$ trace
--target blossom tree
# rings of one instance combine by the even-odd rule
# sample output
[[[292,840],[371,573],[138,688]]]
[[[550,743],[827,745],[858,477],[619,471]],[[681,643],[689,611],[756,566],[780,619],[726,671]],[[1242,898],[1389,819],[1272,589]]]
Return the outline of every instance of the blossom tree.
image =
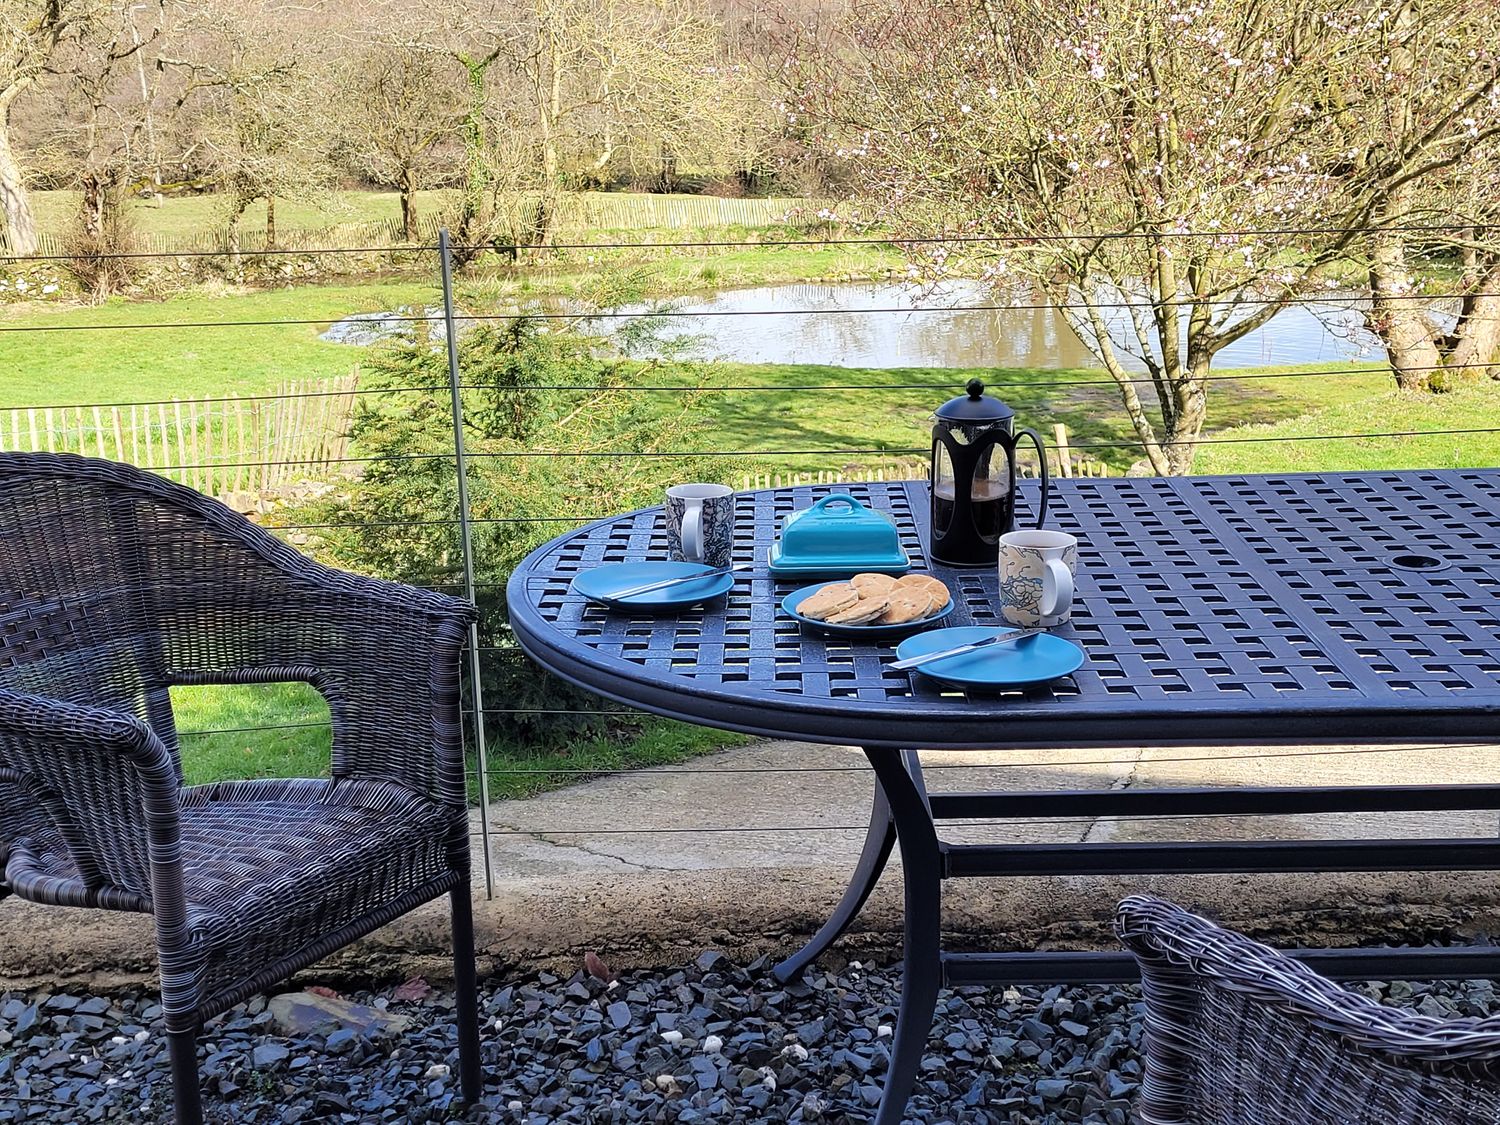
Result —
[[[1336,0],[1124,0],[1107,6],[1081,0],[952,3],[947,0],[873,0],[850,19],[842,52],[791,60],[791,116],[810,115],[852,167],[863,198],[879,202],[869,216],[893,223],[901,234],[932,240],[911,247],[921,275],[938,279],[963,265],[1020,300],[1036,290],[1057,304],[1115,382],[1151,469],[1164,475],[1188,472],[1208,417],[1210,372],[1215,355],[1290,305],[1326,288],[1373,216],[1385,187],[1420,166],[1417,140],[1362,169],[1351,169],[1347,141],[1329,121],[1341,110],[1336,83],[1341,70],[1381,49],[1377,20],[1342,20]]]

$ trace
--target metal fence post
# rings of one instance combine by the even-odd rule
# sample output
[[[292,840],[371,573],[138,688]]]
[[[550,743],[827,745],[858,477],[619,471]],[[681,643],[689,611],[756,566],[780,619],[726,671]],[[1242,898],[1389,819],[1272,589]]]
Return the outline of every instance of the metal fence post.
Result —
[[[439,248],[447,355],[452,403],[452,417],[464,586],[466,597],[477,606],[463,422],[463,413],[452,285],[452,262],[449,231],[444,227],[439,233]],[[487,751],[481,671],[479,626],[476,619],[470,630],[469,661],[478,775],[478,793],[484,871],[487,897],[492,899],[494,894],[493,864],[490,849]]]

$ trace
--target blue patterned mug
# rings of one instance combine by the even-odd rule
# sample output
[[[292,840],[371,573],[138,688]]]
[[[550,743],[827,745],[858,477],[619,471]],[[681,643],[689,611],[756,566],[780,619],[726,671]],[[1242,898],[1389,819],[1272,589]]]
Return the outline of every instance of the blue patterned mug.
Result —
[[[714,567],[726,567],[731,564],[735,503],[733,491],[726,486],[714,484],[683,484],[666,489],[665,519],[669,556],[672,560],[702,563]]]
[[[1069,534],[1047,530],[1024,530],[1007,533],[999,537],[999,614],[1009,624],[1025,627],[1054,627],[1070,620],[1076,564],[1077,539]]]

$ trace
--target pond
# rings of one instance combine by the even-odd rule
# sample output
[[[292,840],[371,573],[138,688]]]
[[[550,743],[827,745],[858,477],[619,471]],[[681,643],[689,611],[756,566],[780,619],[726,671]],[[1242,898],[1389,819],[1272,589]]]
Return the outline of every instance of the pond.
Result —
[[[1039,304],[1000,308],[994,295],[977,282],[953,282],[934,294],[899,285],[801,284],[728,291],[701,298],[686,298],[674,303],[663,335],[692,337],[694,355],[743,362],[823,364],[858,367],[918,367],[1097,368],[1099,364],[1056,309]],[[1214,367],[1231,368],[1381,359],[1384,354],[1347,296],[1338,293],[1326,301],[1287,309],[1218,354]],[[1121,341],[1130,330],[1123,311],[1110,329]],[[1132,370],[1144,369],[1139,360],[1127,359]]]
[[[686,346],[688,356],[741,362],[876,367],[1098,368],[1098,362],[1069,327],[1062,313],[1046,304],[1005,305],[976,281],[957,281],[927,292],[895,284],[791,284],[722,292],[672,301],[660,336]],[[1218,354],[1214,366],[1220,369],[1381,359],[1384,355],[1348,295],[1334,294],[1323,301],[1287,309]],[[434,341],[443,339],[440,308],[355,314],[330,326],[322,339],[363,346],[401,332],[410,333],[412,315],[432,317],[427,330]],[[1111,330],[1122,343],[1130,330],[1125,312],[1117,309]],[[1143,370],[1143,364],[1120,349],[1121,360],[1132,370]],[[548,311],[565,311],[567,302],[547,302]],[[602,321],[605,331],[626,321]],[[645,312],[644,305],[622,311]]]

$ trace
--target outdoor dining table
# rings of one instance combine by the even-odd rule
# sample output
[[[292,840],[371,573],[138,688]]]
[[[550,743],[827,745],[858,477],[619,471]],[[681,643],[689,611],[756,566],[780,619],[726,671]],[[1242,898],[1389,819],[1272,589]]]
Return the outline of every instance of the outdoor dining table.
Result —
[[[1073,620],[1054,631],[1080,645],[1087,658],[1077,673],[1048,685],[994,694],[970,693],[891,668],[895,647],[806,633],[779,608],[783,594],[808,580],[778,580],[764,566],[783,518],[831,489],[799,486],[737,496],[735,563],[750,563],[724,601],[670,617],[606,610],[569,591],[573,575],[604,563],[665,558],[661,509],[646,509],[595,522],[538,548],[514,571],[507,590],[510,618],[521,647],[544,669],[600,695],[659,715],[750,734],[863,747],[878,783],[869,829],[850,885],[821,932],[775,970],[785,981],[823,952],[860,912],[899,837],[906,899],[902,999],[878,1125],[899,1123],[921,1062],[939,989],[945,984],[1124,981],[1133,978],[1133,961],[1123,954],[1079,951],[960,953],[941,949],[941,883],[950,878],[1109,874],[1500,869],[1500,841],[1496,838],[1087,843],[949,843],[939,838],[939,822],[954,819],[1249,815],[1396,810],[1500,810],[1500,784],[929,793],[923,784],[920,749],[1500,741],[1500,469],[1179,478],[1056,480],[1049,525],[1080,537]],[[995,568],[956,569],[930,564],[926,554],[928,494],[925,481],[836,486],[892,517],[915,567],[947,582],[957,605],[947,625],[1000,625]],[[1500,957],[1492,947],[1303,951],[1320,970],[1337,976],[1500,977]]]

